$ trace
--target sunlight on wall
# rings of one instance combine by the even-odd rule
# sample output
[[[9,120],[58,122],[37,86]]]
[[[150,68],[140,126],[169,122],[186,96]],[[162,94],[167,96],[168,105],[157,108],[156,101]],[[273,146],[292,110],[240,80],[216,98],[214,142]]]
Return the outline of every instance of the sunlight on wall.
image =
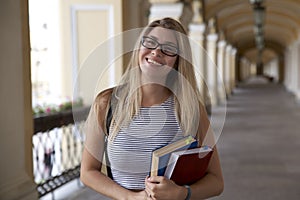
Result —
[[[122,4],[121,0],[70,0],[66,1],[56,0],[29,0],[31,55],[32,98],[33,107],[40,105],[44,106],[53,105],[58,105],[62,103],[82,99],[85,104],[90,104],[93,99],[93,91],[92,86],[87,84],[91,76],[97,73],[97,68],[92,68],[87,71],[86,77],[78,77],[81,65],[95,48],[104,41],[122,31]],[[104,76],[105,82],[110,83],[106,85],[113,85],[121,75],[122,69],[122,60],[117,61],[118,69],[113,69],[109,74]],[[80,87],[75,86],[76,81],[80,80]],[[105,88],[103,84],[100,90]],[[101,64],[101,60],[98,60],[99,64]]]
[[[66,97],[62,95],[61,90],[62,79],[61,76],[61,60],[60,56],[61,54],[59,28],[59,0],[29,0],[29,15],[30,31],[31,53],[31,68],[32,90],[32,98],[33,106],[40,104],[57,104],[63,101],[66,101]]]

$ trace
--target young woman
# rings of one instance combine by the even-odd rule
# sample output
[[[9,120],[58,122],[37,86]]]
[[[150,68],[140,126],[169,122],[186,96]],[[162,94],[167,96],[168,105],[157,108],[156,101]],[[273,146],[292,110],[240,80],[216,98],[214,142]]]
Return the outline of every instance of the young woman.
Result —
[[[217,150],[214,142],[206,112],[201,102],[200,94],[197,87],[194,70],[191,62],[192,58],[190,45],[184,29],[180,23],[169,17],[150,23],[144,30],[138,40],[129,65],[119,86],[101,92],[96,98],[86,123],[86,140],[81,163],[81,179],[83,183],[100,193],[113,199],[168,199],[172,200],[197,199],[202,199],[218,195],[223,191],[223,179]],[[148,176],[150,171],[151,155],[154,150],[185,137],[187,135],[191,135],[198,139],[200,145],[211,145],[214,150],[205,176],[190,186],[179,186],[172,181],[162,176]],[[102,164],[103,151],[107,151],[113,179],[108,177],[100,171]],[[105,150],[106,118],[111,102],[114,102],[113,115],[109,130],[107,147]]]

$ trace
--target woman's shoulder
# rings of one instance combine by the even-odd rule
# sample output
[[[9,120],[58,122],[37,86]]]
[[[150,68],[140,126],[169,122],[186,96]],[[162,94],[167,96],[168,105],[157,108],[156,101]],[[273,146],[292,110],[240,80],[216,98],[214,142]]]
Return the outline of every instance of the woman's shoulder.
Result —
[[[113,88],[109,88],[104,90],[97,94],[96,98],[95,99],[94,104],[100,107],[101,108],[106,108],[108,103],[110,100],[115,87],[111,87]]]

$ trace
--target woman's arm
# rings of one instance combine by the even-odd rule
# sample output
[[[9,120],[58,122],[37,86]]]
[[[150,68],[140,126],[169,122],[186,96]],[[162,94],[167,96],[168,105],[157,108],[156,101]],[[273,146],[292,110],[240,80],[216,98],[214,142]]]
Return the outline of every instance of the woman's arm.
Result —
[[[104,91],[98,95],[92,107],[85,125],[85,130],[86,136],[85,145],[82,156],[80,178],[83,183],[89,187],[100,193],[113,199],[145,199],[146,195],[146,191],[137,192],[133,192],[122,187],[116,183],[111,179],[101,172],[102,163],[102,159],[104,152],[104,142],[105,136],[104,131],[104,121],[106,117],[107,107],[109,100],[110,91]]]
[[[198,132],[199,140],[202,141],[202,145],[207,145],[213,147],[213,153],[208,167],[206,176],[205,176],[197,182],[190,186],[192,192],[191,199],[203,199],[211,197],[220,195],[223,191],[224,187],[223,177],[219,158],[218,151],[216,145],[216,141],[214,137],[214,134],[210,125],[210,121],[209,121],[207,113],[203,105],[200,105],[200,121],[199,125],[200,131]]]
[[[223,191],[224,185],[222,173],[218,155],[217,149],[218,148],[214,147],[214,151],[211,158],[207,173],[204,177],[195,183],[190,186],[191,190],[191,200],[194,199],[196,200],[201,199],[205,199],[211,197],[220,195]]]
[[[101,168],[101,162],[100,162],[92,156],[86,148],[84,148],[81,164],[81,171],[80,178],[83,183],[87,186],[102,194],[114,199],[122,199],[123,197],[125,200],[127,195],[128,197],[128,191],[124,189],[118,185],[113,181],[105,175],[100,172]]]

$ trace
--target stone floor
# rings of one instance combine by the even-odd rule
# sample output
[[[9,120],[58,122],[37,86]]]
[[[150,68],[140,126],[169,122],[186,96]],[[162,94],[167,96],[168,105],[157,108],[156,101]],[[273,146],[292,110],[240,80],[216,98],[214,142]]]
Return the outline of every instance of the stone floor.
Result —
[[[236,88],[233,95],[228,99],[227,106],[227,115],[224,128],[218,144],[225,182],[225,188],[223,194],[219,197],[213,198],[222,200],[237,199],[257,200],[260,199],[266,200],[283,199],[300,199],[300,104],[295,101],[294,97],[281,86],[276,84],[260,84],[252,80],[247,84],[243,84]]]
[[[225,182],[225,189],[221,196],[212,198],[214,200],[244,199],[249,200],[300,199],[300,104],[296,102],[293,96],[284,89],[284,87],[276,84],[267,84],[262,80],[252,79],[246,84],[241,84],[234,90],[232,95],[228,99],[226,109],[227,109],[226,120],[217,144],[219,151]],[[81,188],[65,199],[72,200],[105,200],[108,199],[94,192],[87,188]],[[222,110],[226,106],[221,106],[215,110],[218,117],[218,110]],[[222,120],[215,120],[222,125]]]

